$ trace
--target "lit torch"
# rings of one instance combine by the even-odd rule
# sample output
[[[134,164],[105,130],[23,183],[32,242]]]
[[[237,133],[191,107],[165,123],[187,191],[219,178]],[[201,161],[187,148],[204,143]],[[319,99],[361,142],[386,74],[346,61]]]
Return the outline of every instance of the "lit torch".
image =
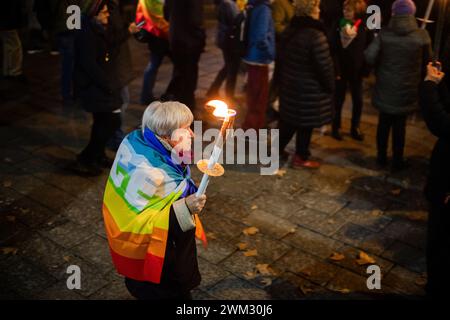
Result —
[[[224,169],[222,165],[217,162],[223,149],[223,145],[227,138],[229,131],[228,129],[232,129],[236,113],[234,109],[229,109],[227,104],[220,100],[211,100],[206,103],[206,106],[214,108],[213,115],[224,120],[219,134],[216,140],[214,146],[212,153],[209,159],[202,159],[197,164],[198,169],[203,173],[203,176],[196,195],[198,197],[204,194],[208,185],[210,176],[217,177],[224,174]]]

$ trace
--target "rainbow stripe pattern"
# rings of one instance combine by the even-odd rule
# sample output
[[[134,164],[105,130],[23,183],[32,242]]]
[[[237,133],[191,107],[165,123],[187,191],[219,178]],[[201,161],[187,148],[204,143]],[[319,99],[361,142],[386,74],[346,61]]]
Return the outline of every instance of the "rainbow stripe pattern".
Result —
[[[169,24],[164,18],[163,9],[164,4],[164,0],[139,0],[136,12],[136,17],[135,22],[137,24],[145,20],[145,23],[142,28],[148,32],[158,37],[168,38]]]
[[[139,130],[135,130],[126,137],[119,148],[106,185],[103,204],[103,214],[112,260],[119,274],[136,280],[160,283],[168,235],[170,206],[177,200],[195,192],[196,187],[190,177],[189,167],[183,167],[172,162],[170,154],[152,132],[147,129],[143,133]],[[206,242],[206,237],[198,217],[196,215],[196,236]]]

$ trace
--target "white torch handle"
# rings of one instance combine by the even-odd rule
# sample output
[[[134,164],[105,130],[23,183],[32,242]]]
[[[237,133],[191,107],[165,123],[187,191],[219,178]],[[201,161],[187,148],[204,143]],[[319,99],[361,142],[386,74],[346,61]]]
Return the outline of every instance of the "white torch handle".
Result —
[[[205,173],[202,178],[201,182],[198,189],[196,193],[196,197],[198,197],[204,194],[206,190],[207,186],[209,182],[209,176]]]

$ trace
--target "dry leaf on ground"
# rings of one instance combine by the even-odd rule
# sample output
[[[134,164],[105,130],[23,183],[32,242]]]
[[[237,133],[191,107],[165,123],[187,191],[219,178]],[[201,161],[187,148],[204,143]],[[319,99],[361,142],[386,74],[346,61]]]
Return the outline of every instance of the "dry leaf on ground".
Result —
[[[245,235],[253,235],[257,233],[258,231],[259,233],[259,229],[255,227],[251,227],[244,229],[243,232]]]
[[[359,257],[356,261],[359,265],[363,265],[372,264],[376,262],[375,259],[374,259],[367,254],[367,253],[360,251],[359,253]]]
[[[286,174],[286,170],[282,169],[280,169],[276,171],[275,174],[280,177],[282,177]]]
[[[248,245],[246,244],[248,243],[238,243],[237,245],[238,249],[242,251],[246,249]]]
[[[377,217],[382,215],[383,213],[382,211],[378,209],[374,209],[373,211],[372,209],[371,215]]]
[[[345,259],[345,256],[343,254],[334,252],[329,258],[331,260],[336,261],[340,261]]]
[[[249,257],[257,256],[258,254],[256,249],[251,249],[253,250],[248,250],[244,252],[244,256]]]
[[[4,247],[0,249],[4,255],[10,254],[14,254],[13,255],[17,254],[18,250],[18,248],[12,247]]]
[[[264,278],[260,280],[260,283],[265,287],[270,286],[272,284],[272,280],[269,278]]]
[[[251,208],[251,210],[254,210],[258,208],[258,206],[256,205],[252,205]]]
[[[270,269],[268,264],[257,264],[256,267],[257,272],[263,275],[269,275],[273,274],[272,270]]]
[[[299,290],[305,295],[307,295],[312,292],[315,291],[307,285],[303,284],[299,286]]]
[[[205,234],[207,235],[206,236],[208,240],[212,240],[217,239],[217,238],[214,233],[210,232],[209,232]]]
[[[397,188],[399,189],[395,189],[391,190],[391,194],[395,196],[401,195],[400,194],[402,190],[403,189]]]

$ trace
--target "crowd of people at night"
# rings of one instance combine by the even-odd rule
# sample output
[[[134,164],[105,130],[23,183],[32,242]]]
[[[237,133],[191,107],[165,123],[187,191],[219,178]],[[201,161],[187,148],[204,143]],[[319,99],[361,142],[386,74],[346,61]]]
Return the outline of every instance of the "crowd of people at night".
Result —
[[[404,152],[408,116],[420,111],[430,131],[439,139],[432,154],[426,196],[430,203],[428,250],[428,293],[441,293],[449,284],[446,273],[450,266],[450,122],[450,96],[448,90],[450,63],[450,37],[447,24],[442,39],[442,52],[433,52],[433,37],[426,28],[421,28],[416,18],[424,15],[426,2],[410,0],[382,1],[358,0],[214,0],[217,16],[216,44],[223,55],[223,65],[206,93],[206,99],[220,98],[231,104],[246,104],[246,111],[242,129],[263,129],[276,120],[280,133],[280,158],[287,159],[286,145],[296,136],[295,153],[291,164],[293,168],[319,168],[321,163],[311,158],[310,146],[313,130],[331,124],[331,136],[338,141],[343,140],[342,125],[342,110],[349,90],[352,103],[350,138],[362,142],[365,137],[360,125],[364,107],[363,84],[370,75],[375,75],[372,103],[379,113],[376,142],[378,166],[384,170],[390,163],[392,172],[407,170]],[[61,56],[60,90],[63,104],[70,107],[80,106],[92,115],[93,121],[89,142],[78,156],[72,169],[79,174],[96,176],[113,164],[104,151],[107,146],[116,151],[125,135],[121,128],[123,115],[130,101],[128,85],[132,79],[131,73],[130,36],[149,47],[149,61],[145,69],[139,101],[144,107],[156,101],[178,101],[195,111],[199,63],[206,44],[203,0],[141,0],[129,1],[107,0],[24,0],[5,2],[0,13],[0,38],[3,48],[3,77],[9,81],[26,82],[22,68],[22,50],[31,55],[47,48],[52,54]],[[167,56],[173,66],[171,79],[163,95],[155,97],[154,88],[159,68]],[[77,4],[81,9],[81,29],[67,30],[67,7]],[[378,5],[382,11],[381,30],[371,30],[367,25],[369,5]],[[246,73],[245,102],[236,97],[236,85],[239,73]],[[133,21],[129,21],[123,9],[125,4],[134,6]],[[26,46],[23,50],[19,30],[27,29]],[[388,155],[389,138],[392,130],[392,161]],[[195,203],[198,212],[204,206],[204,201]],[[219,94],[224,83],[224,95]],[[272,76],[269,69],[274,64]],[[438,55],[439,61],[432,60]]]

